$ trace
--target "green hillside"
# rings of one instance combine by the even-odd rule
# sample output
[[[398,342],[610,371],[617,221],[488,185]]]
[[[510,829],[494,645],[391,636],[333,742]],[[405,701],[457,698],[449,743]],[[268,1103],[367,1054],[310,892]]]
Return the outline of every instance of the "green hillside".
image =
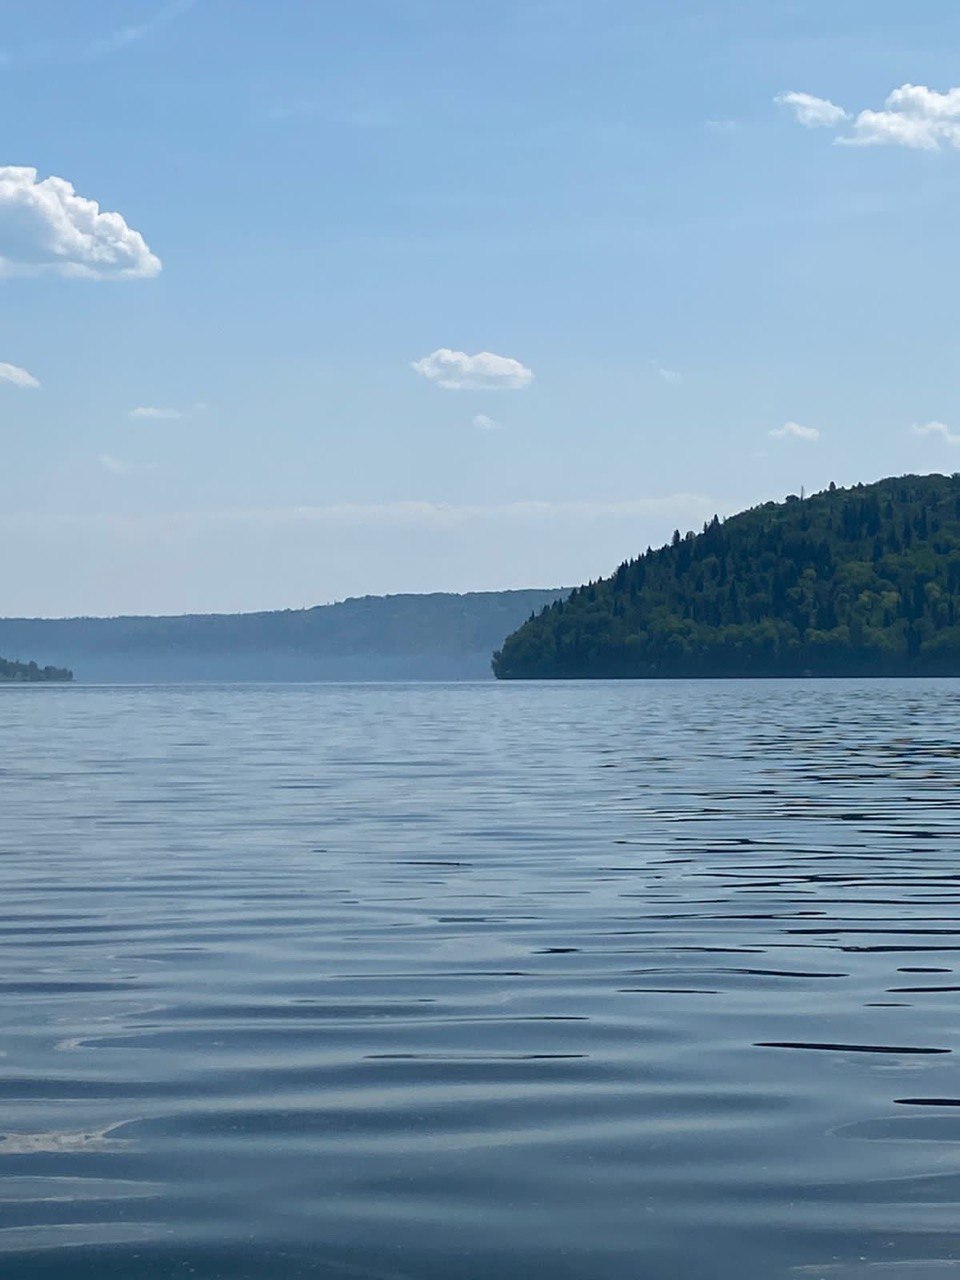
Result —
[[[893,478],[844,490],[835,487],[811,497],[764,504],[721,522],[715,517],[699,534],[675,532],[671,544],[622,564],[611,577],[576,589],[568,598],[548,606],[508,637],[492,664],[500,679],[960,674],[960,474]]]

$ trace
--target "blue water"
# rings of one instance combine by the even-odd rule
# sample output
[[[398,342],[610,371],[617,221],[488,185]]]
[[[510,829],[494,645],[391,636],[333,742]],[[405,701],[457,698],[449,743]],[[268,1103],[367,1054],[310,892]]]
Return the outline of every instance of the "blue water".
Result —
[[[284,1280],[288,1277],[603,1280],[910,1280],[960,1275],[960,682],[814,682],[0,689],[0,1274],[7,1280]]]

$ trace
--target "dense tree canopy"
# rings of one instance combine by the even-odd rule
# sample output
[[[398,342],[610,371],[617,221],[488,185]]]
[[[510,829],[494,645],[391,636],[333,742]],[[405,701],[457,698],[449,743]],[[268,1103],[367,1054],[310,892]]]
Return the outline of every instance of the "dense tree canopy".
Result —
[[[960,674],[960,475],[902,476],[844,490],[834,487],[811,497],[764,504],[722,522],[715,517],[699,534],[675,532],[669,545],[621,564],[613,576],[575,589],[567,599],[553,603],[509,636],[492,663],[501,679],[813,675]]]
[[[32,661],[25,663],[0,658],[0,682],[47,682],[72,680],[72,672],[66,669],[49,666],[40,667],[36,662]]]

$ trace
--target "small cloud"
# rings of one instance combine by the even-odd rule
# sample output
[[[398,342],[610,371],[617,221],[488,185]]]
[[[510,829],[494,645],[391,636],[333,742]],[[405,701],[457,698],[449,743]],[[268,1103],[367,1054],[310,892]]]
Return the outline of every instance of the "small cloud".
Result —
[[[180,408],[169,406],[139,406],[130,410],[128,415],[131,420],[172,421],[186,420],[203,411],[207,406],[204,402],[200,401],[185,408]]]
[[[132,409],[129,414],[129,418],[137,420],[180,420],[188,416],[188,411],[167,407],[140,406]]]
[[[472,423],[474,427],[484,431],[495,431],[500,429],[501,424],[485,414],[478,414],[473,418]]]
[[[533,379],[533,372],[516,359],[485,352],[473,355],[448,349],[440,349],[410,365],[416,372],[441,387],[452,390],[518,390],[529,386]]]
[[[118,476],[124,476],[129,474],[133,469],[131,465],[109,454],[100,454],[98,460],[102,468],[112,474]]]
[[[47,273],[69,278],[110,279],[155,277],[161,271],[161,260],[152,253],[140,233],[130,228],[120,213],[102,211],[96,202],[78,195],[69,181],[53,176],[39,180],[36,168],[0,166],[0,275],[30,275]]]
[[[792,110],[797,121],[806,128],[835,127],[851,117],[848,112],[827,99],[816,97],[807,93],[790,91],[778,94],[775,99],[776,103]]]
[[[923,424],[915,424],[912,429],[915,434],[922,437],[935,436],[940,436],[945,443],[952,445],[960,445],[960,435],[953,432],[947,424],[937,421],[933,421]]]
[[[729,134],[734,132],[737,128],[737,122],[732,119],[710,119],[706,121],[706,127],[710,132],[718,134]]]
[[[683,375],[679,372],[657,363],[655,366],[658,376],[664,381],[672,385],[679,385],[683,380]]]
[[[818,429],[802,425],[793,421],[789,421],[779,428],[772,429],[768,434],[772,437],[781,439],[792,438],[812,442],[819,440],[820,434]]]
[[[5,382],[22,389],[38,389],[41,385],[40,381],[24,369],[9,363],[0,363],[0,382]]]

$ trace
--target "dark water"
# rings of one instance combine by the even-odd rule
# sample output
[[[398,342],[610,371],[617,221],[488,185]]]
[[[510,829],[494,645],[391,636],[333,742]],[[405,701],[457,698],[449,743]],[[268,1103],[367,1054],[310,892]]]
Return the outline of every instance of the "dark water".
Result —
[[[960,682],[432,686],[0,690],[0,1273],[6,1280],[281,1279],[288,1277],[603,1280],[934,1280],[960,1272]]]

